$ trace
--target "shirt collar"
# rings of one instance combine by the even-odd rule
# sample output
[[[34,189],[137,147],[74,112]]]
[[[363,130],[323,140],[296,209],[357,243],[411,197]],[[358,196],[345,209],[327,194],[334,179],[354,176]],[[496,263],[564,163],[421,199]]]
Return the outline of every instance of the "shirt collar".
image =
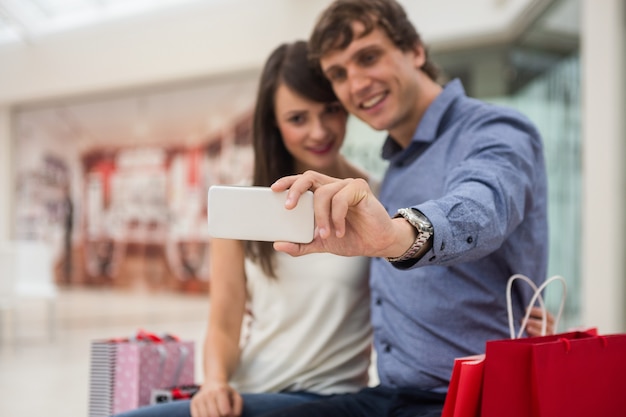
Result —
[[[455,100],[461,96],[465,96],[465,91],[459,79],[454,79],[445,85],[442,91],[429,106],[423,116],[412,138],[412,142],[423,142],[427,143],[435,140],[442,120],[446,112]],[[403,149],[388,135],[384,144],[382,155],[384,159],[389,159]]]

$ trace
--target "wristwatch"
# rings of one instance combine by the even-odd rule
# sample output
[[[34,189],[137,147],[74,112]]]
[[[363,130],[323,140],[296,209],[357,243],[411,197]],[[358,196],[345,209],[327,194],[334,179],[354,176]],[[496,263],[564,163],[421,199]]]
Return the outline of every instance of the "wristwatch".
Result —
[[[397,212],[394,218],[402,217],[406,219],[411,225],[417,229],[417,236],[414,242],[405,253],[398,257],[392,258],[385,258],[390,262],[401,262],[417,258],[423,254],[423,249],[426,249],[426,244],[433,235],[434,231],[432,224],[425,215],[418,210],[413,208],[400,208]]]

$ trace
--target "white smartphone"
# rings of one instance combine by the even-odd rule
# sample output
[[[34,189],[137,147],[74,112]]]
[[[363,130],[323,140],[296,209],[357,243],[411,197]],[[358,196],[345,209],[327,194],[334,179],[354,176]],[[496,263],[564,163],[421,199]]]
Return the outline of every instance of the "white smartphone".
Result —
[[[301,196],[296,207],[290,210],[284,208],[287,192],[274,192],[269,187],[247,186],[231,186],[217,185],[209,187],[207,212],[208,220],[208,232],[211,237],[242,240],[263,241],[284,241],[298,243],[308,243],[312,241],[314,236],[313,192],[308,191]]]

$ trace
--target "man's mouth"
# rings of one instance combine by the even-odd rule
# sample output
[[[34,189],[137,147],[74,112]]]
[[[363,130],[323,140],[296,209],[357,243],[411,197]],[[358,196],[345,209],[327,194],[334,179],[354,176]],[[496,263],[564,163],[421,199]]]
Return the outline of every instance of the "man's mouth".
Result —
[[[378,104],[386,97],[386,93],[380,93],[366,100],[361,103],[360,107],[365,110],[368,110],[372,108]]]

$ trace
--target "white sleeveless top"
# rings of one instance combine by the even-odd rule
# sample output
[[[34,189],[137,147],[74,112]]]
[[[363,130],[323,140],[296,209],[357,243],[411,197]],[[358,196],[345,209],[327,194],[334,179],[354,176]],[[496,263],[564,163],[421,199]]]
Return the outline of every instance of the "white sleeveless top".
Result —
[[[322,394],[353,392],[367,385],[371,348],[371,334],[369,309],[368,257],[344,257],[328,254],[311,254],[296,258],[277,251],[276,256],[276,280],[266,277],[259,265],[246,258],[245,266],[249,306],[252,314],[247,335],[243,340],[240,364],[231,381],[240,392],[270,392],[306,390]]]

